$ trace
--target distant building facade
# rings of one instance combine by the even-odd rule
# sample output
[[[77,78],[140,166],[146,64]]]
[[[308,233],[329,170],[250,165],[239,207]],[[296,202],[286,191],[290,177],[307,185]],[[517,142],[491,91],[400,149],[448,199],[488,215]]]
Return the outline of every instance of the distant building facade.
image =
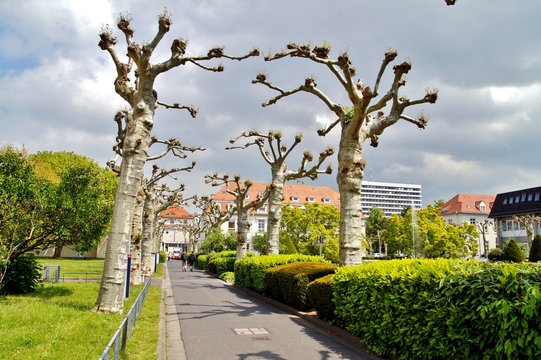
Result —
[[[183,228],[184,225],[194,220],[194,215],[185,210],[182,206],[175,204],[170,207],[162,211],[159,216],[160,221],[163,227],[161,241],[161,250],[168,252],[173,250],[171,248],[179,248],[187,252],[190,249],[189,244],[189,237],[187,233]]]
[[[372,208],[376,207],[380,209],[384,212],[386,217],[389,217],[393,214],[401,214],[405,208],[412,208],[418,211],[422,206],[422,189],[421,185],[396,183],[381,182],[365,181],[363,179],[361,189],[361,204],[364,217],[368,216]]]
[[[456,195],[445,203],[442,207],[441,216],[445,219],[446,223],[458,225],[464,222],[475,225],[479,234],[478,251],[478,257],[485,256],[488,250],[496,247],[496,228],[493,220],[488,218],[495,200],[496,196],[492,195],[468,194],[461,193]],[[488,244],[486,249],[484,245],[485,241]]]
[[[489,217],[495,220],[497,235],[497,244],[500,248],[507,240],[512,238],[522,244],[528,254],[529,253],[527,232],[526,227],[517,220],[517,217],[528,215],[534,219],[533,224],[533,235],[541,234],[541,196],[541,187],[536,187],[497,194],[491,211]]]
[[[282,205],[289,205],[295,207],[303,207],[307,203],[317,203],[323,205],[332,206],[339,208],[340,202],[340,197],[338,192],[331,188],[326,186],[296,185],[298,184],[285,184]],[[251,250],[251,238],[258,233],[266,232],[268,219],[268,205],[266,204],[260,208],[251,212],[249,216],[250,226],[248,237],[248,250]],[[215,204],[222,212],[235,206],[235,200],[234,196],[226,192],[225,184],[212,198]],[[247,195],[246,201],[249,202],[256,199],[260,193],[263,193],[268,185],[268,183],[256,182],[251,187]],[[222,232],[233,231],[237,231],[237,216],[233,215],[230,220],[221,225]]]

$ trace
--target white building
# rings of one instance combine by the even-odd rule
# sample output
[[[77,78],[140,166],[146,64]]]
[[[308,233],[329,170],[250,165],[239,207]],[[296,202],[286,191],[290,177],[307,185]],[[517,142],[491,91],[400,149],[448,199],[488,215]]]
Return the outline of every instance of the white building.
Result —
[[[382,182],[362,181],[361,194],[361,205],[364,216],[367,218],[372,208],[376,207],[380,209],[384,212],[386,217],[396,214],[401,214],[405,208],[413,208],[417,210],[422,208],[422,192],[421,185],[412,184],[392,183]]]
[[[456,195],[448,201],[442,206],[441,215],[448,224],[453,224],[458,225],[464,222],[475,225],[479,234],[478,245],[478,257],[486,256],[486,251],[496,247],[496,228],[493,221],[488,218],[495,200],[495,195],[461,194]],[[484,242],[486,242],[486,249]]]
[[[161,249],[167,252],[172,250],[172,248],[179,248],[185,251],[189,251],[189,238],[188,234],[184,228],[186,224],[194,220],[194,215],[190,213],[178,204],[174,204],[174,205],[164,210],[160,214],[160,220],[163,224],[163,229],[161,243]]]

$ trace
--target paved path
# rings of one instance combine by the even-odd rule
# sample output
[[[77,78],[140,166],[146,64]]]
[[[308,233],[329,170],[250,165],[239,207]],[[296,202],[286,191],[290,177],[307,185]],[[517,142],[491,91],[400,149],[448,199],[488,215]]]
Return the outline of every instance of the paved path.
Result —
[[[167,340],[166,347],[167,359],[212,360],[236,359],[240,360],[271,359],[275,360],[290,359],[379,359],[366,351],[356,343],[332,334],[328,328],[318,326],[292,313],[276,307],[258,295],[232,286],[199,270],[182,272],[180,262],[169,261],[164,282],[165,310],[164,322]]]

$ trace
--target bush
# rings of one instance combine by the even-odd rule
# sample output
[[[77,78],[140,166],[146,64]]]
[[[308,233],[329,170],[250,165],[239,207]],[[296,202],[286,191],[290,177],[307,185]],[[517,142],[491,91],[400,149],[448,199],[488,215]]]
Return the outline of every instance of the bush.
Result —
[[[6,271],[2,284],[3,285],[0,289],[0,294],[23,294],[33,292],[41,283],[41,267],[38,263],[33,255],[29,254],[25,254],[11,259],[11,260],[5,269],[0,267],[0,271]]]
[[[503,252],[501,249],[497,248],[494,248],[489,251],[487,256],[488,260],[493,261],[501,261]]]
[[[260,293],[264,293],[266,287],[266,283],[265,279],[266,275],[265,270],[275,266],[296,262],[326,262],[324,258],[317,256],[312,256],[296,254],[290,255],[271,255],[247,257],[237,260],[234,267],[235,273],[235,284],[242,287],[248,288]]]
[[[337,266],[327,263],[303,262],[295,262],[274,267],[266,270],[266,293],[273,298],[297,309],[305,311],[311,309],[313,305],[308,296],[308,284],[316,279],[335,272]]]
[[[518,244],[514,239],[510,239],[504,244],[502,257],[504,261],[510,262],[514,262],[519,263],[524,261],[525,260],[525,256],[524,252]]]
[[[541,234],[539,234],[534,237],[531,248],[530,249],[529,258],[529,262],[537,262],[541,261]]]
[[[220,275],[219,274],[219,278],[229,283],[235,284],[234,283],[234,273],[232,272],[225,272]]]
[[[318,318],[340,327],[340,325],[335,315],[335,306],[333,300],[333,274],[330,274],[312,281],[308,285],[308,296],[313,305],[316,310]]]
[[[197,256],[196,261],[196,268],[200,269],[201,270],[208,270],[208,255],[204,254],[201,254]]]
[[[167,260],[167,253],[164,251],[160,251],[159,254],[159,262],[161,263],[165,263]]]
[[[336,306],[336,315],[350,333],[359,336],[366,345],[380,355],[395,356],[406,359],[532,359],[541,357],[541,315],[538,309],[541,305],[541,293],[538,288],[541,278],[541,267],[526,264],[488,263],[475,261],[411,259],[376,262],[355,266],[339,268],[333,278],[333,300]]]
[[[208,271],[214,274],[220,275],[226,272],[234,272],[234,265],[237,257],[218,257],[216,258],[212,258],[208,263]]]

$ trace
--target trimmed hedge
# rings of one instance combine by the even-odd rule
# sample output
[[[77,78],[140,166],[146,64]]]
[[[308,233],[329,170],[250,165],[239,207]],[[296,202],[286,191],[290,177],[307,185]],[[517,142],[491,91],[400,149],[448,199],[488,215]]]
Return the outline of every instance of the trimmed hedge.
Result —
[[[216,258],[212,258],[208,263],[208,271],[214,274],[219,275],[226,272],[234,272],[234,265],[237,257],[218,257]]]
[[[274,267],[266,270],[266,292],[271,297],[295,308],[299,310],[306,311],[313,307],[312,303],[308,295],[308,284],[313,281],[319,278],[335,272],[337,266],[329,263],[303,262],[295,262]]]
[[[534,237],[531,248],[530,247],[529,258],[529,262],[537,262],[541,261],[541,234],[539,234]]]
[[[525,253],[514,239],[510,239],[504,244],[503,249],[503,259],[504,261],[513,262],[519,263],[524,261],[525,259]]]
[[[309,298],[317,312],[317,317],[334,325],[341,326],[341,325],[335,315],[335,306],[332,300],[333,296],[333,280],[334,274],[330,274],[317,279],[309,283],[307,289]]]
[[[336,306],[336,315],[348,331],[357,336],[376,353],[387,356],[398,356],[402,359],[464,359],[541,358],[541,267],[529,264],[488,263],[460,260],[418,260],[412,259],[370,263],[357,266],[339,268],[333,278],[334,284],[333,300]]]
[[[265,277],[266,275],[265,270],[269,268],[294,262],[327,262],[323,257],[317,256],[312,256],[296,254],[289,255],[270,255],[247,257],[237,260],[234,267],[235,277],[235,284],[242,287],[248,288],[260,293],[264,293],[266,286]]]
[[[208,260],[208,255],[204,254],[201,254],[197,256],[196,261],[196,268],[200,269],[201,270],[207,270],[208,268],[208,264],[207,266]]]

